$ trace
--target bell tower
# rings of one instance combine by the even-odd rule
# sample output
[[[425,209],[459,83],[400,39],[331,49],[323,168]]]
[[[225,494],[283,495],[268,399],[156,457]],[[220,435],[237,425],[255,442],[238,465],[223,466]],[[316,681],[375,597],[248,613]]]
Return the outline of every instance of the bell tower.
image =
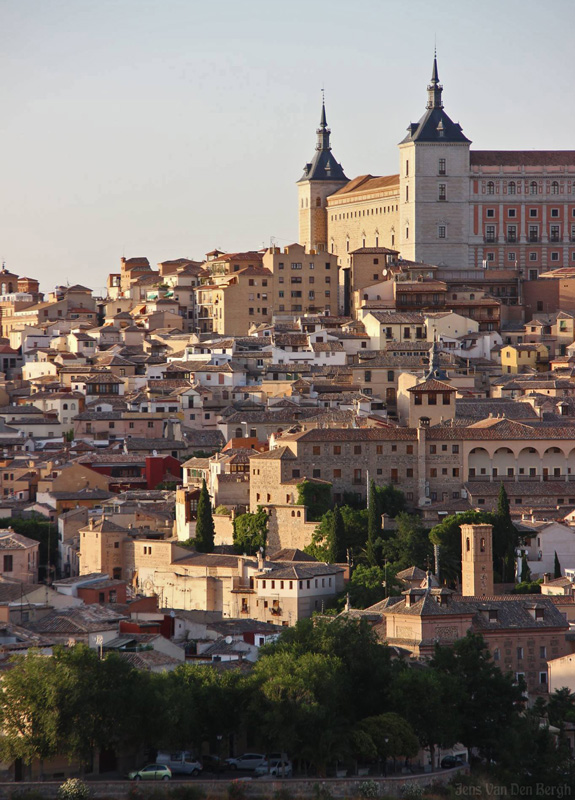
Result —
[[[462,587],[461,592],[463,596],[474,597],[485,597],[494,595],[492,541],[492,524],[465,524],[461,526],[462,546]]]
[[[315,153],[313,159],[305,165],[303,176],[298,182],[299,224],[299,233],[298,242],[308,250],[327,251],[328,232],[327,217],[327,198],[349,182],[341,166],[335,159],[331,151],[330,138],[331,132],[327,125],[325,106],[323,101],[319,127],[316,132],[317,138]]]

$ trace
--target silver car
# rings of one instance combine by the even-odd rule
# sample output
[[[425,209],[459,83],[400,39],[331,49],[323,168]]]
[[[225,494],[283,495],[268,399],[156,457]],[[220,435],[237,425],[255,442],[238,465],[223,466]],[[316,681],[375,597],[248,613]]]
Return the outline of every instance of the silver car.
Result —
[[[269,762],[265,761],[255,769],[255,774],[257,777],[268,775],[276,777],[284,777],[288,778],[292,776],[293,771],[291,762],[279,760],[270,760]]]
[[[264,754],[250,753],[246,753],[236,758],[230,758],[226,759],[226,763],[231,770],[254,770],[266,760]]]

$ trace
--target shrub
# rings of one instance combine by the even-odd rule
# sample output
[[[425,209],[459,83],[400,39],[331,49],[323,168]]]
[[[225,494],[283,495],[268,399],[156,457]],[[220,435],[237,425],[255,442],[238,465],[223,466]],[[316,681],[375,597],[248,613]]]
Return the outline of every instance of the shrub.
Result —
[[[234,781],[228,785],[227,792],[229,800],[245,800],[246,796],[246,791],[245,784],[240,781]]]
[[[70,778],[60,785],[57,795],[58,800],[88,800],[91,796],[91,791],[88,785],[82,780],[75,778]]]
[[[330,791],[328,787],[324,784],[320,784],[316,783],[313,787],[313,794],[314,800],[333,800],[333,796]]]
[[[361,797],[366,798],[373,798],[379,796],[379,786],[377,782],[372,780],[368,780],[360,783],[359,788],[359,792]]]
[[[414,783],[407,783],[402,786],[401,791],[402,797],[406,800],[419,800],[424,796],[423,788],[420,784]]]

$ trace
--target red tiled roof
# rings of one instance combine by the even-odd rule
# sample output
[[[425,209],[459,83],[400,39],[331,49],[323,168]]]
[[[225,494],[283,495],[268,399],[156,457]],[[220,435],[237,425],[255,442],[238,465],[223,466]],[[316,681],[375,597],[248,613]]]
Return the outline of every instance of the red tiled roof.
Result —
[[[562,166],[566,165],[575,166],[575,150],[562,151],[558,150],[546,151],[471,151],[470,152],[470,165],[487,166]]]

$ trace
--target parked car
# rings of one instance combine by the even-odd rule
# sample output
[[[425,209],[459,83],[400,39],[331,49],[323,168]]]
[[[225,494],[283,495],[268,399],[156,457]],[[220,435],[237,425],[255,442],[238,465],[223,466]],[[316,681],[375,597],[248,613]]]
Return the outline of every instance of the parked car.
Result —
[[[202,771],[202,764],[195,758],[191,752],[187,751],[176,751],[172,752],[159,752],[155,761],[159,764],[167,765],[174,774],[186,774],[196,776]]]
[[[466,762],[460,756],[452,755],[446,755],[441,761],[441,767],[445,769],[454,768],[454,767],[463,766]]]
[[[148,765],[137,771],[133,771],[128,774],[128,778],[135,781],[146,780],[170,780],[172,776],[172,773],[169,767],[165,765],[156,763]]]
[[[226,763],[220,756],[208,754],[201,757],[203,766],[204,772],[219,773],[224,771],[229,767]]]
[[[246,753],[236,758],[230,758],[226,759],[226,763],[230,769],[235,770],[243,769],[244,770],[255,770],[260,764],[266,760],[264,754],[250,753]]]
[[[279,760],[266,760],[255,769],[255,774],[257,777],[268,775],[276,777],[291,777],[293,770],[291,762]]]

